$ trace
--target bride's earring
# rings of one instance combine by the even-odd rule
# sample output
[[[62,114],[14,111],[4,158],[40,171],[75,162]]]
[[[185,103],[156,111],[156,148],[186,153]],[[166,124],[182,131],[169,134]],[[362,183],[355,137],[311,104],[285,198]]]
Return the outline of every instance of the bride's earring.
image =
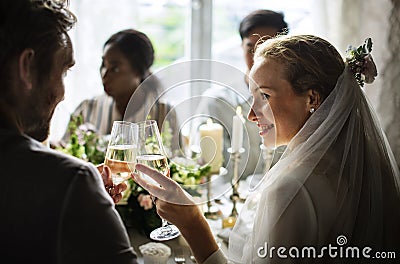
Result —
[[[315,112],[315,108],[313,107],[311,107],[309,111],[311,114]]]

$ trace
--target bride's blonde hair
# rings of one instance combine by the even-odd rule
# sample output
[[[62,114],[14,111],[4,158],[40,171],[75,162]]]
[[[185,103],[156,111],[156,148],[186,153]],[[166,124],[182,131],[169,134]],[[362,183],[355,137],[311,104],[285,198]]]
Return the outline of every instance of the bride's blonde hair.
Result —
[[[284,78],[291,83],[293,89],[297,94],[301,94],[309,89],[316,90],[322,97],[322,99],[326,98],[335,86],[339,76],[342,74],[345,67],[344,60],[334,46],[325,40],[321,38],[311,35],[306,35],[286,36],[282,35],[268,40],[257,46],[255,54],[255,60],[266,58],[275,60],[283,66]]]

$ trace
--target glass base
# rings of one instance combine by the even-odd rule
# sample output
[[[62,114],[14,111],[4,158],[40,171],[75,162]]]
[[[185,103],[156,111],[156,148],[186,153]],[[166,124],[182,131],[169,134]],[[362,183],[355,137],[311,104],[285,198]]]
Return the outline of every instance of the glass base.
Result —
[[[180,235],[180,231],[179,230],[176,226],[172,225],[168,225],[157,228],[150,233],[150,237],[152,240],[163,241],[164,241],[176,238],[177,237]]]

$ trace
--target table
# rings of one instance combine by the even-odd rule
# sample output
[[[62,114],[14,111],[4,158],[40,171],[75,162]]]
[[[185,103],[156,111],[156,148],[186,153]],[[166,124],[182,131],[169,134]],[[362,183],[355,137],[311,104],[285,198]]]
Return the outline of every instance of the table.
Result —
[[[191,251],[185,239],[181,235],[177,238],[171,240],[160,242],[151,240],[150,238],[144,235],[144,234],[133,228],[128,228],[128,233],[130,240],[131,244],[138,256],[138,262],[143,264],[143,258],[138,247],[149,242],[154,242],[163,243],[171,248],[171,255],[167,263],[171,264],[175,263],[174,258],[177,255],[184,255],[186,259],[186,264],[195,263],[190,259]],[[210,225],[213,233],[220,248],[226,253],[227,251],[227,243],[226,243],[216,235],[222,230],[222,219],[212,220],[207,219]]]
[[[175,255],[183,253],[186,259],[186,263],[195,263],[190,260],[191,251],[188,245],[182,236],[171,240],[162,242],[171,248],[171,255],[167,263],[169,264],[173,264],[175,263],[174,259]],[[131,243],[134,249],[138,256],[138,263],[144,263],[143,258],[139,250],[139,246],[145,244],[149,242],[156,242],[147,237],[143,234],[139,232],[135,229],[129,228],[128,232]]]

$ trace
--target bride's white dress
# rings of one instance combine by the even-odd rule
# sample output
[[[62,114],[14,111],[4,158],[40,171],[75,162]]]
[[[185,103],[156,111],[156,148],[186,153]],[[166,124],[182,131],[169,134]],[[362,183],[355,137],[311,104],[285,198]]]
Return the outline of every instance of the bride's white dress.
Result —
[[[324,263],[342,261],[346,263],[358,261],[346,247],[358,247],[362,259],[362,248],[369,246],[372,250],[367,253],[372,257],[378,251],[398,251],[400,246],[400,224],[399,171],[387,141],[374,113],[363,92],[356,82],[351,72],[346,67],[335,88],[292,140],[279,161],[265,176],[249,196],[240,214],[230,238],[228,260],[234,263],[303,263],[307,262],[314,263],[322,258]],[[306,259],[301,257],[303,247],[315,247],[315,258],[309,248],[305,250]],[[328,246],[337,247],[335,258],[334,251],[328,252]]]

